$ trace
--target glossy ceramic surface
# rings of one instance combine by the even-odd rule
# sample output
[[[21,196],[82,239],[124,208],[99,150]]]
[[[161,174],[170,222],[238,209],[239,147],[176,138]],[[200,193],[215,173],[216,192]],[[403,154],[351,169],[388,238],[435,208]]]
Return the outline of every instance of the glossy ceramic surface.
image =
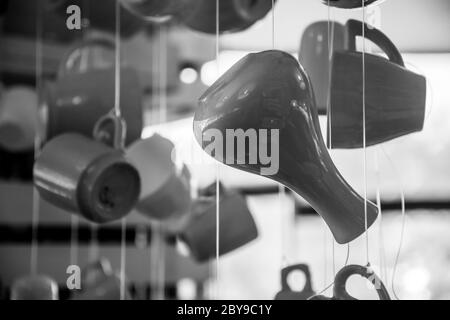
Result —
[[[237,162],[236,153],[229,154],[223,149],[224,156],[216,155],[216,159],[238,169],[257,174],[267,165],[259,159],[254,165],[248,161],[253,151],[259,153],[261,149],[279,151],[279,169],[276,173],[267,177],[285,185],[304,198],[322,217],[330,228],[337,242],[344,243],[352,241],[365,231],[364,199],[354,191],[337,170],[329,155],[321,134],[314,95],[308,76],[295,58],[283,51],[266,51],[248,55],[242,59],[212,85],[199,99],[199,105],[195,113],[193,126],[195,137],[203,149],[207,149],[211,143],[206,137],[212,132],[218,132],[225,138],[227,129],[258,130],[273,130],[270,139],[259,139],[258,145],[247,146],[246,161]],[[377,207],[368,201],[367,206],[367,221],[369,227],[377,218]]]
[[[283,268],[281,272],[281,291],[275,296],[275,300],[306,300],[316,294],[312,288],[312,283],[310,271],[308,265],[302,264],[298,264]],[[290,274],[295,271],[299,271],[303,273],[305,277],[305,284],[304,288],[300,291],[296,291],[292,290],[288,282],[288,278]]]
[[[390,300],[389,294],[385,286],[379,277],[369,268],[364,266],[354,265],[348,265],[341,269],[336,275],[334,283],[333,294],[333,298],[328,298],[324,296],[317,296],[312,298],[311,300],[358,300],[347,293],[346,287],[346,283],[349,278],[354,275],[359,275],[364,278],[370,281],[374,286],[381,301],[382,300]]]
[[[220,213],[219,216],[219,255],[224,255],[245,245],[258,237],[258,231],[254,219],[248,208],[245,199],[240,195],[223,189],[220,193],[219,204]],[[216,256],[216,198],[215,197],[200,198],[194,203],[192,216],[185,227],[180,233],[180,238],[188,247],[192,256],[198,261],[203,262]]]
[[[60,208],[78,214],[91,221],[101,223],[117,220],[129,213],[138,200],[140,189],[140,180],[139,173],[131,163],[127,160],[122,152],[77,134],[64,134],[48,142],[44,147],[36,160],[34,167],[34,183],[41,196],[47,201]]]
[[[127,149],[126,154],[136,167],[140,174],[142,187],[139,199],[136,208],[138,212],[152,219],[161,220],[175,219],[185,214],[189,211],[192,202],[191,197],[190,172],[186,166],[176,164],[173,158],[175,146],[171,141],[157,134],[148,138],[136,142]]]
[[[337,22],[319,21],[308,26],[302,36],[299,54],[299,61],[310,77],[311,82],[314,89],[316,104],[319,114],[326,114],[329,101],[329,92],[331,76],[331,58],[330,51],[341,50],[345,48],[345,26]]]
[[[381,32],[365,25],[365,36],[381,48],[389,58],[389,60],[372,54],[365,54],[365,96],[366,146],[378,144],[411,133],[421,131],[423,127],[426,107],[426,78],[405,68],[402,57],[395,45]],[[334,52],[332,66],[331,78],[329,124],[327,128],[332,131],[326,136],[331,138],[331,148],[359,148],[363,146],[363,54],[356,51],[356,36],[362,35],[363,22],[353,20],[349,20],[346,26],[348,37],[347,50]]]

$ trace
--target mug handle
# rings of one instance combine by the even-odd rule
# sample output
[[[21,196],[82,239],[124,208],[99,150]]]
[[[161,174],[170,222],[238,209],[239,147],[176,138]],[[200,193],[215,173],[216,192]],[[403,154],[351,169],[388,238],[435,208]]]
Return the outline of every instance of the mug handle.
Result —
[[[94,47],[99,47],[104,48],[110,50],[115,50],[116,46],[113,40],[108,38],[88,38],[84,39],[69,50],[62,58],[60,62],[57,74],[58,78],[62,78],[70,72],[70,68],[69,63],[73,58],[75,54],[81,54],[82,50]]]
[[[124,148],[126,137],[126,123],[124,119],[115,115],[113,109],[109,113],[99,118],[94,127],[93,131],[93,135],[94,139],[105,144],[110,146],[116,149],[123,150]]]
[[[362,266],[356,265],[348,265],[339,271],[335,278],[335,282],[333,291],[334,293],[334,298],[341,300],[357,300],[357,299],[348,294],[346,290],[346,283],[349,278],[353,275],[357,274],[369,280],[375,287],[380,300],[391,300],[387,291],[387,290],[381,280],[370,268]]]
[[[288,283],[287,279],[290,273],[294,271],[300,271],[304,273],[306,279],[305,281],[305,285],[302,291],[299,292],[303,292],[305,291],[309,292],[312,292],[312,285],[311,276],[309,268],[306,264],[296,264],[298,265],[294,265],[283,268],[281,272],[281,286],[283,291],[292,291]]]
[[[364,27],[364,36],[382,49],[387,55],[390,61],[399,65],[405,68],[405,65],[402,56],[397,48],[389,38],[383,33],[379,30],[375,28],[369,28],[367,24],[357,20],[351,19],[346,22],[347,36],[348,34],[347,44],[348,50],[356,51],[356,36],[363,36],[363,25]]]

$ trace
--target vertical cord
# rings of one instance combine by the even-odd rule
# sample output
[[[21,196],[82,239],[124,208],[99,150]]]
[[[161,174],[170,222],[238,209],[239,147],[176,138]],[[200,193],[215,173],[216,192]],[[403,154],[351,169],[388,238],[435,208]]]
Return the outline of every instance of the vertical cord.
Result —
[[[333,54],[334,48],[334,29],[335,23],[330,23],[331,19],[331,13],[332,9],[328,0],[328,4],[327,8],[328,12],[327,33],[328,43],[327,41],[328,51],[328,58],[329,62],[328,75],[328,81],[327,102],[327,106],[328,116],[330,120],[328,122],[328,130],[329,152],[331,156],[332,145],[331,140],[332,131],[331,133],[331,107],[330,92],[329,88],[331,83],[331,62]],[[336,274],[336,264],[335,245],[335,241],[333,236],[331,236],[332,244],[332,264],[333,278]]]
[[[36,7],[36,40],[35,71],[36,88],[38,99],[38,108],[41,108],[42,90],[41,84],[42,78],[43,40],[42,9],[41,0],[38,0],[38,3]],[[32,213],[32,235],[30,253],[30,271],[32,275],[38,274],[38,227],[40,215],[40,198],[37,189],[33,186]],[[37,130],[34,141],[34,159],[36,160],[40,152],[41,138]],[[36,119],[38,126],[41,121],[39,115]]]
[[[158,245],[159,247],[158,240],[159,224],[150,222],[151,235],[150,248],[150,271],[149,275],[150,279],[150,299],[158,299],[158,264],[159,260]],[[160,68],[159,61],[160,51],[157,44],[156,35],[153,39],[152,54],[152,82],[151,113],[151,117],[150,121],[152,125],[158,122],[156,118],[156,113],[162,110],[156,110],[156,106],[158,105],[159,101],[156,91],[159,86],[160,78],[157,76],[160,72]],[[154,285],[157,288],[154,291]],[[157,117],[160,117],[159,113]]]
[[[284,218],[283,216],[285,208],[284,206],[285,194],[285,189],[282,184],[278,184],[278,196],[280,215],[281,244],[280,242],[281,250],[281,267],[284,268],[288,263],[288,261],[285,250],[285,243],[284,239],[285,231]],[[271,15],[272,19],[272,38],[271,36],[272,44],[272,50],[276,49],[275,48],[275,17],[274,0],[272,0],[272,11]]]
[[[220,238],[220,168],[218,162],[216,165],[216,258],[215,256],[216,262],[216,267],[215,271],[216,281],[216,300],[219,296],[219,266],[220,246],[220,242],[219,244]],[[219,27],[220,19],[220,10],[219,6],[220,4],[220,0],[216,0],[216,54],[217,74],[218,78],[220,75],[220,71],[219,56],[220,50],[219,46],[220,42],[220,25]]]
[[[401,195],[401,208],[402,212],[400,240],[396,254],[392,273],[391,284],[392,291],[395,298],[399,300],[395,287],[395,281],[398,264],[402,248],[406,223],[406,212],[405,197],[403,181],[395,164],[382,146],[381,148],[385,156],[391,164],[399,182],[400,191]]]
[[[121,64],[121,41],[120,32],[121,28],[120,13],[120,0],[116,0],[115,9],[115,20],[116,24],[115,37],[115,43],[116,47],[115,54],[115,97],[114,112],[115,116],[119,118],[121,117],[120,99],[121,98],[120,94],[121,86],[120,88]],[[121,235],[120,258],[120,299],[125,301],[126,297],[126,281],[125,277],[126,269],[126,218],[124,217],[121,221]]]
[[[369,256],[369,244],[368,221],[368,216],[367,211],[368,211],[367,188],[367,161],[366,138],[366,84],[365,80],[366,76],[365,67],[365,22],[366,18],[365,13],[366,13],[365,2],[366,1],[362,0],[362,13],[363,17],[362,36],[363,40],[362,57],[362,79],[363,117],[363,165],[364,195],[364,209],[365,231],[366,255],[367,265],[370,265]]]
[[[324,245],[323,247],[324,263],[323,267],[324,275],[324,282],[323,286],[325,287],[327,286],[328,278],[327,280],[328,273],[327,275],[328,260],[327,247],[328,247],[327,243],[328,237],[328,228],[324,221],[323,223],[323,241]]]
[[[384,266],[385,266],[385,256],[383,236],[383,221],[382,217],[381,198],[380,184],[381,180],[380,177],[379,162],[378,153],[378,149],[376,149],[374,155],[375,170],[376,180],[376,196],[377,206],[379,214],[379,230],[378,228],[379,234],[378,233],[379,241],[379,257],[380,277],[384,280],[385,284],[387,279]]]
[[[115,53],[115,102],[114,109],[116,117],[121,117],[120,98],[121,98],[120,93],[120,87],[121,65],[121,38],[120,33],[121,27],[120,4],[120,0],[116,0],[115,15],[116,26],[115,35],[115,44],[116,48]]]
[[[167,93],[166,89],[167,83],[167,79],[166,75],[167,69],[167,36],[166,29],[163,25],[160,27],[159,38],[159,65],[160,67],[159,71],[160,81],[159,86],[160,90],[159,95],[159,108],[160,122],[163,123],[167,120]],[[157,299],[165,299],[165,266],[166,268],[164,232],[162,223],[158,223],[157,225],[158,233],[157,231],[158,242],[157,246],[159,259],[158,260],[157,295]]]

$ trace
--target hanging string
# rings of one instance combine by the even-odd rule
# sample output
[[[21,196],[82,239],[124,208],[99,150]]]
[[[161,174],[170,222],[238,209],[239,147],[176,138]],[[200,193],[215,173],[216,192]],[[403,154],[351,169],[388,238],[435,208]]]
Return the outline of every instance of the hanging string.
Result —
[[[328,285],[325,285],[325,288],[318,293],[315,294],[307,299],[307,300],[311,300],[313,298],[323,294],[333,286],[335,282],[334,283],[334,279],[333,282]],[[345,262],[343,267],[342,268],[346,267],[348,265],[350,254],[350,245],[348,242],[347,246],[347,250]]]
[[[378,227],[379,235],[378,233],[379,241],[379,258],[380,276],[386,283],[385,271],[384,264],[385,258],[384,243],[382,210],[381,204],[380,177],[379,163],[378,156],[378,149],[376,149],[374,155],[374,167],[376,179],[376,204],[378,209],[379,215],[379,229]]]
[[[38,108],[41,108],[42,104],[42,82],[43,46],[43,37],[42,8],[41,0],[38,0],[38,4],[36,6],[36,45],[35,49],[36,53],[35,58],[35,76],[36,88],[38,99]],[[40,199],[39,194],[36,188],[33,188],[32,211],[32,235],[30,253],[30,273],[33,275],[37,274],[38,268],[38,229],[40,214]],[[34,159],[36,160],[40,152],[41,138],[38,131],[36,131],[34,142]],[[38,125],[42,121],[38,115],[36,122]],[[41,114],[38,111],[37,115]]]
[[[328,257],[327,250],[328,244],[327,246],[328,238],[328,231],[327,226],[324,221],[323,226],[323,240],[324,244],[323,248],[324,262],[324,267],[323,265],[324,271],[324,285],[325,287],[328,281],[327,276],[328,278]]]
[[[220,168],[218,162],[216,165],[216,258],[215,256],[216,264],[215,274],[216,278],[216,300],[219,296],[219,266],[220,246],[220,242],[219,244],[220,238]],[[219,46],[220,44],[220,10],[219,6],[220,4],[220,0],[216,0],[216,53],[217,75],[219,78],[220,74],[220,66],[219,62],[220,58],[219,59],[220,50]]]
[[[382,145],[381,148],[385,156],[389,161],[398,180],[400,189],[401,199],[401,227],[400,238],[398,247],[395,258],[392,274],[391,283],[391,287],[394,297],[398,300],[400,300],[397,294],[395,287],[395,282],[397,269],[400,256],[403,244],[405,228],[406,224],[406,216],[405,199],[404,186],[403,181],[400,175],[396,165],[383,147]]]
[[[334,49],[334,35],[335,23],[330,23],[332,20],[331,15],[332,11],[332,7],[330,5],[330,0],[328,0],[328,7],[327,5],[328,17],[327,24],[328,52],[329,66],[331,66]],[[328,125],[328,142],[329,140],[328,148],[331,156],[332,147],[331,136],[332,138],[331,123],[331,106],[330,89],[327,92],[327,104],[328,120],[329,118]],[[332,246],[332,264],[333,278],[336,274],[336,264],[335,245],[335,241],[333,236],[331,236]],[[331,68],[329,68],[328,73],[328,89],[331,84]],[[327,228],[327,226],[324,227]]]
[[[167,79],[166,75],[167,71],[167,35],[165,26],[161,24],[159,35],[159,75],[160,81],[159,86],[160,90],[159,95],[159,106],[160,122],[163,123],[167,121],[167,93],[166,89],[167,85]],[[163,224],[158,223],[156,227],[158,230],[157,234],[158,242],[157,246],[158,250],[158,268],[157,283],[158,281],[157,290],[157,299],[165,299],[165,272],[166,266],[164,232]]]
[[[121,89],[120,85],[121,67],[121,39],[120,35],[121,25],[120,12],[121,8],[120,4],[120,0],[116,0],[115,7],[115,20],[116,24],[115,37],[115,43],[116,47],[115,54],[115,95],[114,114],[117,118],[121,118],[121,113],[120,100],[121,96],[120,93]],[[120,299],[125,301],[126,297],[126,281],[125,277],[126,271],[126,228],[127,222],[125,217],[121,219],[121,235],[120,258]]]
[[[369,251],[369,243],[368,220],[368,214],[367,175],[367,159],[366,136],[366,82],[365,59],[365,27],[366,15],[365,0],[362,0],[362,14],[363,18],[362,35],[363,40],[362,57],[362,84],[363,106],[363,164],[364,196],[364,209],[365,231],[366,255],[367,265],[370,266]]]

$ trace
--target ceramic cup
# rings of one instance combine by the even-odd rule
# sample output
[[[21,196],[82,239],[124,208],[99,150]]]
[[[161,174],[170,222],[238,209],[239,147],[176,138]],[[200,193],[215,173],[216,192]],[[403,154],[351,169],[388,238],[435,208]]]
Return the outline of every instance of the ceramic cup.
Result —
[[[73,70],[70,62],[74,60],[73,56],[82,54],[83,49],[99,47],[109,50],[114,50],[114,43],[106,39],[88,39],[74,46],[62,60],[57,81],[53,83],[47,83],[44,94],[44,103],[42,115],[46,140],[49,140],[62,133],[75,132],[88,136],[92,136],[93,129],[99,118],[108,113],[115,105],[115,67],[97,68],[85,70]],[[140,139],[143,126],[142,93],[138,73],[134,69],[123,66],[121,70],[120,79],[120,104],[123,118],[127,124],[126,145]]]
[[[371,28],[357,20],[349,20],[346,25],[347,39],[346,50],[338,50],[333,53],[330,92],[330,110],[328,118],[328,142],[332,148],[361,148],[364,144],[364,115],[363,106],[365,105],[366,146],[376,145],[423,129],[426,105],[426,78],[405,68],[401,54],[387,36],[377,29]],[[364,58],[365,70],[365,92],[363,92],[363,52],[356,52],[356,36],[362,36],[363,27],[365,36],[383,50],[389,59],[371,54],[365,54]]]
[[[220,192],[219,203],[219,255],[223,255],[235,250],[247,244],[258,237],[258,231],[252,215],[247,206],[245,199],[240,194],[224,190]],[[193,206],[192,215],[186,225],[180,233],[179,237],[188,247],[193,258],[200,262],[203,262],[213,258],[216,254],[216,201],[215,197],[202,197],[196,200]]]
[[[121,300],[120,282],[120,278],[117,274],[113,272],[112,267],[109,261],[103,258],[84,267],[82,271],[81,290],[72,294],[71,300]],[[127,288],[125,291],[125,299],[127,300],[131,298]]]
[[[0,94],[0,146],[5,149],[12,152],[18,152],[32,150],[34,146],[35,137],[38,129],[37,123],[38,117],[38,98],[34,89],[26,86],[16,86],[3,90]]]
[[[272,179],[288,187],[306,200],[322,217],[330,228],[337,242],[342,243],[350,242],[365,232],[365,201],[345,180],[335,166],[328,152],[322,136],[312,88],[307,74],[292,55],[281,51],[271,50],[258,53],[249,54],[238,62],[221,77],[201,96],[194,117],[193,129],[197,141],[204,151],[217,160],[235,168]],[[367,202],[367,224],[368,228],[376,220],[378,211],[373,203]]]
[[[326,114],[329,101],[329,91],[331,76],[331,58],[330,51],[340,50],[345,48],[345,26],[339,23],[332,21],[319,21],[313,23],[306,28],[302,36],[299,54],[299,61],[304,67],[310,78],[314,92],[317,107],[319,114]]]
[[[138,200],[140,189],[140,180],[139,173],[122,152],[78,134],[69,133],[58,136],[47,143],[42,150],[37,159],[34,166],[34,183],[42,197],[50,203],[62,209],[78,214],[91,221],[101,223],[117,220],[128,214]]]
[[[131,145],[127,150],[127,157],[134,163],[140,174],[142,183],[141,193],[138,202],[136,206],[136,210],[147,217],[158,220],[165,220],[179,217],[189,212],[192,200],[191,199],[190,172],[186,166],[177,164],[173,161],[174,149],[173,143],[169,140],[157,134],[149,138],[138,141]]]

